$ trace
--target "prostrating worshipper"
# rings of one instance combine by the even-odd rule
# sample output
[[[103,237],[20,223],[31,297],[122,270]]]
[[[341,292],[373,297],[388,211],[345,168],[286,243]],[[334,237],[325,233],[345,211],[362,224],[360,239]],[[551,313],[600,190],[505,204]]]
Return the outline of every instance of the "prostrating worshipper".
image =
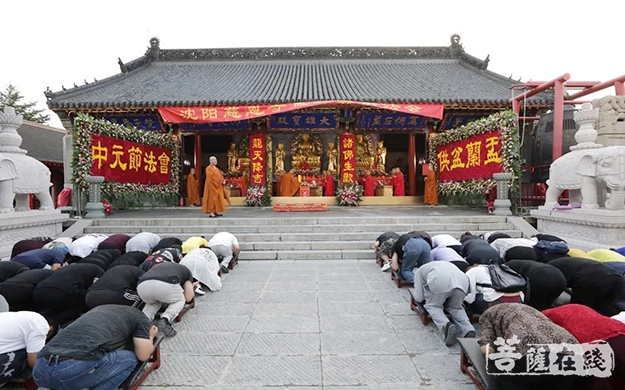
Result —
[[[588,259],[593,260],[597,260],[591,256],[586,252],[580,249],[573,248],[569,248],[569,250],[567,253],[569,257],[585,258]]]
[[[463,244],[467,241],[475,239],[483,239],[483,238],[477,235],[473,235],[472,233],[467,231],[461,235],[460,240],[461,244]]]
[[[460,254],[461,253],[462,243],[458,240],[452,236],[448,234],[439,234],[432,237],[432,248],[441,247],[446,247],[451,248]]]
[[[157,245],[151,251],[155,252],[159,250],[168,248],[175,247],[181,248],[183,244],[182,240],[176,237],[166,237],[161,239]]]
[[[366,196],[375,196],[375,189],[377,182],[377,180],[372,176],[371,175],[369,171],[365,171],[363,176],[363,185],[364,191],[363,195]]]
[[[548,263],[561,271],[567,280],[567,287],[572,288],[571,302],[585,305],[595,310],[604,315],[609,316],[616,315],[619,311],[614,303],[618,295],[623,288],[623,278],[618,271],[597,261],[579,258],[572,258],[566,257],[553,260]]]
[[[492,286],[492,282],[488,265],[474,264],[467,268],[466,274],[470,282],[470,288],[464,300],[469,304],[469,308],[472,313],[480,314],[487,310],[490,306],[503,303],[524,303],[524,291],[508,292],[496,291]]]
[[[146,305],[143,309],[143,312],[151,322],[164,303],[168,305],[165,311],[160,315],[160,319],[157,322],[157,326],[162,333],[167,337],[176,336],[176,332],[171,325],[182,309],[184,308],[185,302],[191,302],[195,296],[194,291],[193,276],[190,269],[183,265],[172,262],[168,262],[152,268],[140,277],[138,282],[137,291],[140,297]]]
[[[509,260],[516,259],[537,260],[537,256],[534,247],[536,243],[534,240],[523,238],[497,238],[490,243],[491,246],[497,250],[502,259]]]
[[[551,265],[534,261],[518,260],[511,260],[505,263],[505,264],[525,278],[529,283],[530,288],[529,299],[524,302],[538,310],[543,310],[552,306],[552,304],[561,294],[567,286],[567,280],[560,270]]]
[[[0,295],[4,296],[9,306],[11,311],[33,311],[37,308],[33,299],[33,293],[37,285],[52,275],[53,271],[49,269],[38,269],[20,273],[0,283]]]
[[[392,177],[391,182],[393,186],[393,196],[405,196],[405,189],[404,176],[399,167],[396,167],[391,170]]]
[[[438,192],[437,185],[436,174],[431,164],[428,164],[428,173],[425,179],[425,184],[424,203],[433,206],[438,206]]]
[[[335,184],[333,175],[329,172],[328,171],[324,171],[323,178],[324,176],[323,182],[324,196],[329,197],[334,196],[335,194]]]
[[[601,262],[625,262],[625,256],[618,253],[609,249],[595,249],[586,253],[594,259]]]
[[[58,334],[39,352],[33,371],[33,379],[38,386],[45,388],[75,390],[87,388],[97,390],[113,390],[118,388],[134,370],[139,361],[147,361],[154,350],[154,339],[159,331],[139,309],[121,305],[104,305],[93,309],[86,313]]]
[[[512,238],[511,236],[505,233],[496,231],[493,231],[482,234],[482,238],[485,240],[490,244],[497,239],[502,238]]]
[[[208,248],[203,247],[201,248],[195,249],[184,256],[180,262],[183,265],[190,269],[195,280],[198,281],[212,291],[219,291],[222,287],[222,283],[219,274],[220,267],[217,256]],[[199,295],[203,295],[206,293],[202,288],[202,286],[198,284],[195,288],[195,293]]]
[[[569,258],[568,251],[569,251],[568,244],[558,241],[547,241],[541,240],[536,243],[534,247],[537,257],[538,261],[544,263],[548,263],[552,260],[560,258]]]
[[[69,245],[75,240],[71,237],[59,237],[49,242],[42,247],[42,249],[51,249],[62,250],[62,246],[68,248],[64,250],[67,254],[69,251]]]
[[[195,173],[195,169],[191,168],[189,173],[187,177],[186,185],[187,197],[187,201],[189,206],[201,206],[200,200],[199,191],[199,181]]]
[[[104,274],[104,270],[93,264],[71,264],[55,272],[36,286],[33,292],[33,301],[39,313],[52,320],[53,324],[62,325],[77,318],[82,314],[88,311],[89,309],[85,302],[85,296],[89,287],[99,278]]]
[[[110,269],[116,266],[123,265],[131,265],[137,267],[141,265],[148,256],[146,253],[137,251],[130,251],[132,252],[127,252],[122,255],[118,258],[110,265],[108,269]]]
[[[514,366],[509,371],[511,375],[494,375],[499,389],[521,389],[525,390],[536,389],[570,389],[576,380],[575,376],[547,375],[512,375],[515,374],[528,372],[528,351],[534,344],[579,344],[575,337],[563,328],[555,324],[539,311],[527,305],[518,303],[510,303],[492,306],[481,315],[479,320],[480,328],[479,344],[483,353],[486,354],[488,347],[490,354],[495,354],[497,346],[495,342],[499,337],[506,341],[516,338],[520,342],[514,345],[514,352],[520,354],[520,358],[514,360]],[[497,368],[494,360],[488,359],[489,372],[503,373],[503,370]],[[499,352],[504,352],[500,348]]]
[[[0,313],[8,312],[9,310],[9,305],[5,298],[0,294]]]
[[[226,232],[218,232],[208,241],[208,246],[214,253],[217,257],[221,265],[221,273],[229,273],[228,267],[233,263],[237,261],[240,248],[237,238],[232,233]]]
[[[219,169],[216,167],[217,163],[217,159],[214,155],[209,158],[209,165],[206,169],[206,177],[202,202],[202,213],[209,213],[209,217],[214,218],[218,216],[222,216],[222,213],[226,211],[226,204],[224,196],[224,187],[225,181]]]
[[[0,283],[20,273],[25,272],[29,270],[29,268],[21,263],[8,261],[0,261]]]
[[[382,234],[378,237],[374,243],[374,252],[379,258],[383,260],[384,263],[381,269],[383,273],[391,268],[391,259],[395,243],[400,236],[397,233],[388,231]]]
[[[46,237],[36,237],[17,242],[12,249],[11,258],[12,258],[23,252],[35,249],[40,249],[49,242],[53,241],[52,238]]]
[[[98,245],[98,251],[112,249],[118,250],[123,255],[126,251],[126,246],[127,242],[131,239],[131,236],[124,234],[115,234],[110,236]]]
[[[547,234],[540,233],[533,236],[538,241],[558,242],[562,242],[566,243],[567,242],[563,239],[555,235]]]
[[[57,250],[47,249],[35,249],[29,251],[23,252],[10,260],[13,262],[17,262],[27,267],[32,270],[37,269],[48,269],[57,270],[61,268],[65,262],[65,253]]]
[[[43,349],[48,335],[50,331],[50,326],[44,317],[38,313],[26,311],[21,311],[17,312],[6,312],[0,313],[0,387],[4,386],[7,383],[17,379],[25,379],[29,377],[31,372],[30,368],[34,366],[38,353]]]
[[[502,259],[497,250],[489,245],[488,242],[480,238],[474,239],[468,239],[466,235],[462,246],[461,255],[470,265],[479,264],[489,264],[492,262],[498,264],[502,264]]]
[[[68,247],[70,255],[76,258],[83,258],[87,256],[93,252],[98,249],[99,244],[108,238],[108,235],[98,234],[88,234],[77,239],[72,242]]]
[[[76,263],[81,264],[93,264],[98,266],[106,271],[112,264],[115,260],[121,256],[121,252],[116,249],[107,249],[94,252]]]
[[[610,377],[605,379],[593,378],[588,378],[589,381],[607,381],[612,389],[625,389],[625,324],[617,320],[602,315],[587,306],[576,304],[568,304],[555,308],[544,310],[542,313],[554,323],[562,327],[570,333],[581,343],[591,343],[598,340],[606,341],[611,348],[614,354],[614,368]],[[599,388],[597,383],[591,388]]]
[[[299,191],[300,187],[300,183],[295,175],[295,170],[291,169],[290,171],[283,174],[280,179],[279,190],[279,196],[286,197],[291,197],[296,196]]]
[[[145,273],[136,266],[128,265],[119,265],[108,270],[95,282],[89,288],[85,297],[85,302],[90,309],[102,305],[113,304],[133,306],[140,299],[136,291],[138,280]]]
[[[195,236],[189,238],[185,241],[182,244],[182,254],[185,254],[189,252],[202,246],[208,246],[208,242],[205,238],[204,236]]]
[[[136,235],[129,240],[126,244],[126,252],[135,251],[140,251],[150,255],[153,251],[153,248],[159,243],[161,239],[159,235],[149,232],[141,232]]]
[[[426,263],[430,262],[431,242],[430,236],[426,232],[414,231],[400,236],[394,246],[392,258],[392,267],[398,278],[413,283],[414,279],[414,269],[419,267]]]
[[[444,261],[449,262],[453,264],[459,268],[463,272],[465,272],[468,266],[467,261],[461,256],[452,248],[443,246],[439,246],[432,249],[430,253],[430,261]]]
[[[447,346],[453,345],[457,340],[458,335],[471,338],[475,336],[475,329],[472,325],[463,307],[463,302],[469,290],[469,278],[453,264],[446,262],[430,262],[419,267],[415,272],[414,283],[415,288],[414,299],[420,303],[425,302],[424,306],[441,333]],[[449,321],[445,311],[451,316],[453,322]]]
[[[614,249],[613,250],[618,253],[624,256],[625,256],[625,246],[621,247]]]
[[[174,247],[168,248],[161,249],[148,256],[145,261],[138,267],[145,272],[154,267],[161,264],[168,262],[172,262],[179,263],[182,257],[181,249],[178,247]]]

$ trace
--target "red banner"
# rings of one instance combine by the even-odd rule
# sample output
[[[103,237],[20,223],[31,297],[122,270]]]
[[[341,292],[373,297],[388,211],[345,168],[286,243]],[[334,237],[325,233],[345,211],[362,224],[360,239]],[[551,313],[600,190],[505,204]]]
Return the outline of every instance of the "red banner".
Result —
[[[501,161],[501,138],[499,130],[496,130],[467,138],[463,140],[449,143],[438,147],[437,153],[439,178],[437,179],[441,182],[452,181],[462,181],[472,179],[482,179],[491,178],[494,173],[502,172]]]
[[[265,169],[266,165],[265,161],[266,149],[266,138],[264,134],[260,133],[250,135],[249,139],[250,145],[250,169],[251,185],[265,185],[266,181],[266,171]]]
[[[443,119],[444,104],[394,104],[359,102],[336,100],[332,101],[302,102],[298,103],[253,105],[243,106],[219,106],[197,107],[188,106],[174,107],[158,107],[159,112],[166,122],[171,123],[206,123],[229,122],[245,120],[313,107],[343,105],[368,107],[393,111],[437,119]]]
[[[340,182],[344,184],[356,182],[356,138],[354,134],[349,134],[345,133],[340,135],[341,168],[340,173]]]
[[[166,184],[170,182],[171,168],[171,151],[164,148],[149,146],[138,143],[126,141],[115,138],[92,134],[91,139],[91,150],[92,160],[91,175],[104,177],[106,181],[111,181],[123,183],[156,184]]]

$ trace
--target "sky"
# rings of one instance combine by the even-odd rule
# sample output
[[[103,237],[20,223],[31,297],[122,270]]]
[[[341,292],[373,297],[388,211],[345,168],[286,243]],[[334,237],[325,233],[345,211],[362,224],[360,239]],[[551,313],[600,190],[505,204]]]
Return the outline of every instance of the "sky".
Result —
[[[283,1],[273,0],[203,1],[119,0],[95,1],[45,0],[4,1],[0,9],[0,23],[4,31],[0,52],[0,90],[11,83],[18,87],[27,101],[38,101],[41,108],[46,108],[44,92],[47,87],[54,91],[79,85],[119,73],[118,57],[127,62],[143,55],[151,37],[159,37],[162,49],[193,48],[332,46],[449,46],[451,34],[458,33],[467,53],[481,59],[490,54],[489,70],[524,81],[547,81],[569,72],[572,81],[606,81],[625,74],[625,52],[622,41],[622,29],[625,12],[625,1],[593,2],[574,0],[566,2],[526,0],[514,2],[503,0],[472,1],[446,0],[431,1],[413,0],[358,1],[346,0]],[[52,113],[51,125],[61,127],[60,119]],[[611,88],[590,98],[614,93]]]

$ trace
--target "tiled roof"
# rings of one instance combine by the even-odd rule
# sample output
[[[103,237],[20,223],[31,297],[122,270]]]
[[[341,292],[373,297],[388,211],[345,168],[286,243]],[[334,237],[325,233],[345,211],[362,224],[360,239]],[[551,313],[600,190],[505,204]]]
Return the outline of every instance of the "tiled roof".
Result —
[[[516,81],[486,70],[488,63],[466,54],[458,42],[446,47],[358,48],[289,48],[162,50],[153,39],[152,45],[143,57],[125,64],[119,60],[122,73],[101,81],[56,93],[46,92],[49,107],[54,109],[75,108],[136,107],[178,105],[238,105],[258,103],[276,103],[333,100],[398,103],[417,102],[507,104],[511,96],[509,88]]]
[[[24,121],[22,125],[18,128],[18,134],[22,137],[23,141],[20,147],[28,151],[28,155],[43,162],[48,162],[63,163],[63,138],[66,134],[66,130],[28,121]]]

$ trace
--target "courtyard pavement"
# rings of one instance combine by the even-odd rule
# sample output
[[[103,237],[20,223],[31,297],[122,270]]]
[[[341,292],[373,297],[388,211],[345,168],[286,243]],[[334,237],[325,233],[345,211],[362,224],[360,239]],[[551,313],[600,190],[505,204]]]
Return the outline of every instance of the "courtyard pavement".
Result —
[[[233,271],[223,276],[223,289],[197,298],[195,307],[176,326],[177,336],[164,340],[162,347],[162,366],[148,377],[141,389],[240,389],[245,390],[273,388],[306,390],[311,389],[343,390],[392,389],[468,390],[476,388],[459,369],[459,346],[447,348],[432,324],[425,328],[410,309],[408,288],[399,289],[391,282],[389,273],[382,273],[374,261],[318,261],[242,261]]]

